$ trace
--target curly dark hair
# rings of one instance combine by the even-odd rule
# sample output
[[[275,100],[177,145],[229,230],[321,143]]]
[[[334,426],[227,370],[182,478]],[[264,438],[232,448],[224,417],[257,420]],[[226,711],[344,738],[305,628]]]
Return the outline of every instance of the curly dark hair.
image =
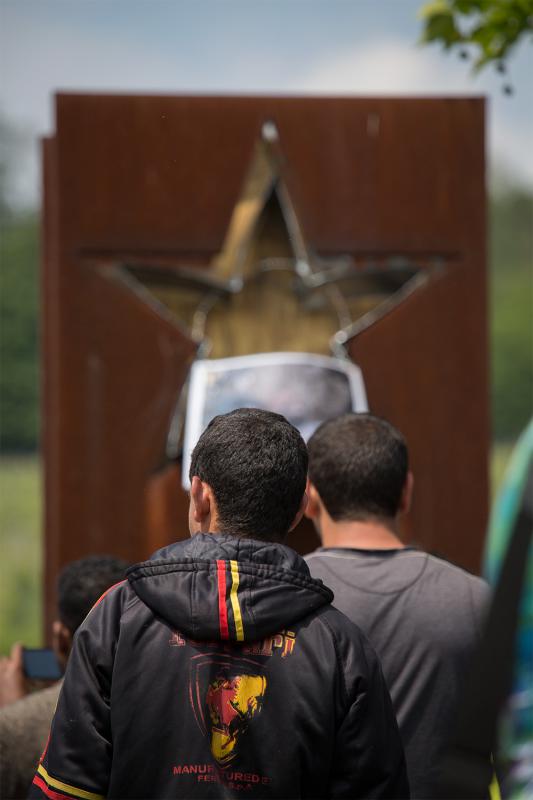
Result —
[[[232,534],[271,541],[283,541],[300,507],[306,484],[308,459],[306,446],[298,430],[280,414],[253,408],[242,408],[214,418],[202,434],[191,456],[190,479],[197,476],[211,487],[216,500],[221,531]]]
[[[93,555],[68,563],[59,574],[57,585],[59,618],[73,634],[81,624],[95,603],[108,588],[124,579],[126,569],[131,565],[127,561],[108,555]]]

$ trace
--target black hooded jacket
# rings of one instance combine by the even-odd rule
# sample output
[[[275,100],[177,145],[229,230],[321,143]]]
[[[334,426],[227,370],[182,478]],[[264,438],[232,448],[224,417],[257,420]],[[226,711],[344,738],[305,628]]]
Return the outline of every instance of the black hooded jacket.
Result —
[[[311,579],[306,563],[287,546],[222,535],[200,534],[157,552],[153,558],[130,569],[127,580],[109,590],[94,607],[76,635],[48,745],[35,776],[30,796],[53,800],[123,798],[403,798],[409,797],[402,747],[390,701],[375,654],[356,626],[331,606],[332,594],[319,580]]]

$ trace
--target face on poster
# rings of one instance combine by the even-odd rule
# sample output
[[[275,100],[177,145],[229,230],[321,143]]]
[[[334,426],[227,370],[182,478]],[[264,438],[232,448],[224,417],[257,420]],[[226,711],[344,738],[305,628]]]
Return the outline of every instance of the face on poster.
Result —
[[[323,421],[351,411],[364,412],[368,410],[365,388],[361,371],[353,362],[336,358],[306,353],[267,353],[231,358],[195,361],[190,375],[184,438],[182,475],[184,488],[189,489],[189,470],[191,453],[201,433],[214,417],[242,407],[260,408],[282,414],[299,430],[306,441]]]

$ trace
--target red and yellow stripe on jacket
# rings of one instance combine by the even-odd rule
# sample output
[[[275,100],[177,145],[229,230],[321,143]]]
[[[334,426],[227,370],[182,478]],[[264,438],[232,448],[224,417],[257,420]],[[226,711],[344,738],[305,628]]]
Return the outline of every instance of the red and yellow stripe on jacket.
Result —
[[[240,580],[238,562],[233,560],[228,561],[222,560],[217,560],[218,605],[220,634],[222,639],[226,639],[234,638],[238,641],[244,641],[244,630],[241,610],[238,592]],[[230,635],[230,629],[228,615],[228,596],[233,618],[234,634]]]
[[[80,788],[59,780],[49,775],[49,774],[41,762],[38,767],[32,783],[42,792],[44,796],[53,800],[104,800],[103,796]]]

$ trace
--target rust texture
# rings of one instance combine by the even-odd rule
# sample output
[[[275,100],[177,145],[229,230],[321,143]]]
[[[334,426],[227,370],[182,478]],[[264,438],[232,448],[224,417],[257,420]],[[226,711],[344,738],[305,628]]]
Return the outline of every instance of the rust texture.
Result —
[[[68,561],[92,552],[111,552],[134,561],[147,558],[153,549],[187,535],[187,499],[179,484],[179,468],[165,465],[162,458],[169,421],[196,345],[168,317],[115,279],[116,264],[125,261],[205,268],[222,245],[261,127],[268,119],[277,123],[287,186],[309,244],[319,256],[351,255],[358,259],[378,259],[397,254],[419,260],[439,256],[444,264],[441,274],[349,344],[349,352],[363,370],[372,411],[390,418],[408,437],[416,483],[415,505],[405,527],[411,539],[473,570],[478,570],[485,529],[488,500],[487,454],[489,441],[485,242],[484,107],[482,99],[441,99],[113,96],[59,94],[56,99],[56,131],[44,144],[43,285],[43,413],[44,418],[46,609],[50,621],[56,573]],[[302,524],[291,541],[303,553],[317,543],[311,527]]]

